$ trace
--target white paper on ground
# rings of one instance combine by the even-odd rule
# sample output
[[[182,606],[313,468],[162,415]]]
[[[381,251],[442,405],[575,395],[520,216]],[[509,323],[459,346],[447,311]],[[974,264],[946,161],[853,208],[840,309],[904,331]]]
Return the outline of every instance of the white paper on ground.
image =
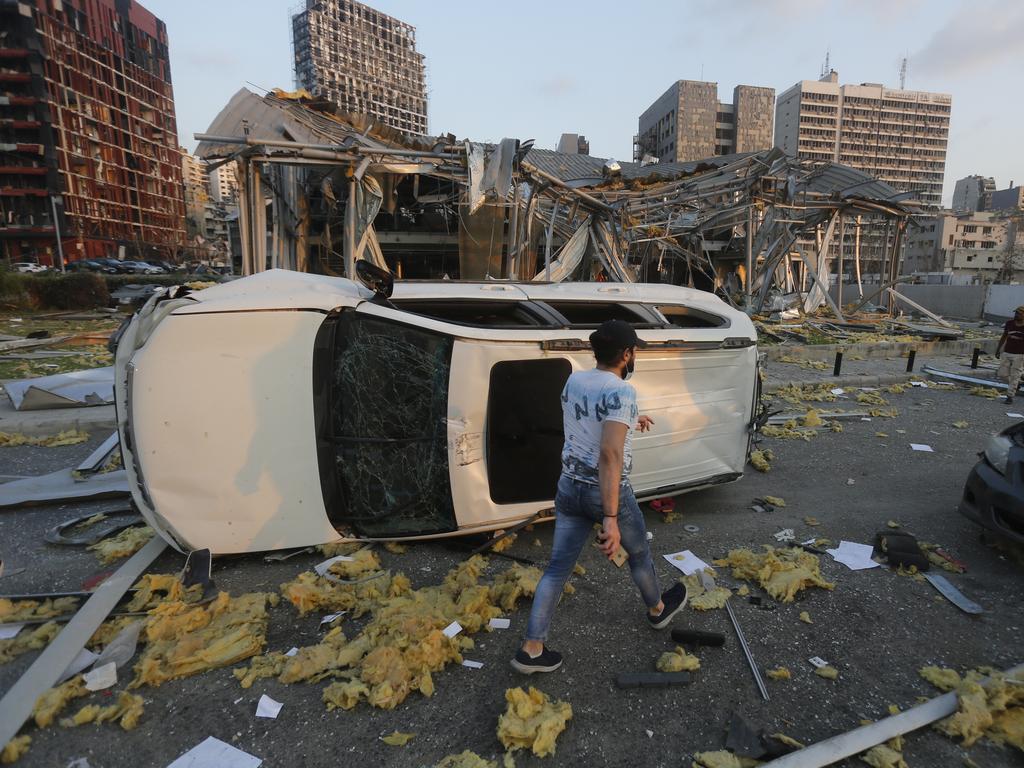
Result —
[[[866,392],[871,392],[878,391],[878,388],[870,387],[861,387],[860,390]]]
[[[840,395],[844,394],[844,389],[840,388],[834,388],[829,391],[833,395]]]
[[[822,668],[829,665],[824,659],[816,656],[809,659],[808,660],[811,664],[817,668]]]
[[[928,384],[926,382],[920,381],[912,381],[910,382],[913,387],[919,387],[928,388]]]
[[[320,576],[324,576],[327,572],[331,565],[337,562],[352,562],[353,558],[343,555],[338,555],[340,556],[333,557],[318,564],[314,568],[315,572]]]
[[[1013,412],[1007,412],[1006,416],[1013,418],[1024,418],[1024,414]]]
[[[708,564],[703,561],[688,550],[685,550],[680,552],[662,555],[671,565],[682,571],[684,575],[690,575],[708,568]]]
[[[861,417],[860,421],[864,421],[868,422],[872,421],[872,418],[870,417]]]
[[[461,624],[457,621],[454,621],[446,627],[443,631],[444,635],[449,638],[452,638],[461,632],[462,628]]]
[[[279,713],[282,708],[283,704],[274,700],[264,693],[258,701],[256,712],[256,717],[276,719]]]
[[[332,622],[337,619],[346,614],[346,610],[341,612],[327,615],[322,618],[320,623],[321,625]]]
[[[910,446],[914,451],[929,452],[934,452],[931,446],[924,444],[919,444],[911,443]]]
[[[11,624],[0,627],[0,640],[10,639],[16,636],[25,624],[20,622],[19,624]]]
[[[816,539],[817,538],[813,537],[801,542],[802,547],[803,546],[812,546],[816,543]]]
[[[244,752],[212,736],[176,759],[166,768],[259,768],[263,761],[259,758]]]
[[[298,652],[299,649],[296,647],[292,647],[290,650],[284,653],[285,656],[291,657],[295,656]]]
[[[82,649],[72,662],[71,662],[58,682],[63,682],[86,669],[95,662],[99,655],[86,649]]]
[[[467,659],[463,659],[462,665],[474,669],[479,669],[483,667],[483,662],[475,661]]]
[[[783,529],[773,534],[774,538],[778,541],[783,542],[789,541],[793,541],[795,537],[793,529],[787,529]]]
[[[871,559],[873,548],[869,545],[842,540],[837,548],[825,550],[837,561],[845,565],[852,570],[859,570],[877,567],[880,565]]]
[[[83,675],[86,689],[90,691],[99,691],[111,687],[117,683],[116,663],[110,662],[99,667],[93,669]]]
[[[489,627],[493,629],[508,629],[510,626],[510,618],[492,618],[489,622]]]

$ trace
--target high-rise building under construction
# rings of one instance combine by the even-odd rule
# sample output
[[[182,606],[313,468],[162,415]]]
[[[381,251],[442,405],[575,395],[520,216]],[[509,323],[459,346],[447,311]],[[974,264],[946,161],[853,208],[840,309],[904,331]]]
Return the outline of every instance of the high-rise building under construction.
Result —
[[[182,177],[165,24],[136,2],[111,0],[0,0],[0,201],[0,255],[12,261],[27,260],[56,263],[58,235],[66,259],[127,255],[137,258],[170,258],[185,241]]]
[[[427,130],[427,103],[424,56],[415,48],[415,27],[353,0],[306,0],[306,8],[292,16],[294,60],[296,86],[334,103],[344,112],[364,114],[398,130],[414,134],[425,134]]]

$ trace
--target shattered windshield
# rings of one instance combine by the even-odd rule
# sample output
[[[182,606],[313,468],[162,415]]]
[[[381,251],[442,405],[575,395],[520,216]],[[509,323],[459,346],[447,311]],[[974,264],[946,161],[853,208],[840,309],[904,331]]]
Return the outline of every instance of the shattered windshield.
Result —
[[[451,337],[346,311],[337,320],[331,378],[331,428],[337,478],[346,512],[341,516],[362,535],[379,536],[450,531],[456,528],[449,480],[446,424],[449,376],[453,341]]]

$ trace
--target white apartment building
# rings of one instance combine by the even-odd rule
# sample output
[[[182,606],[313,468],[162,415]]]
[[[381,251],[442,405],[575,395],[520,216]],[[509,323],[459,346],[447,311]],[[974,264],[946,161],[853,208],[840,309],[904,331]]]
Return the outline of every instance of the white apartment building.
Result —
[[[940,206],[945,167],[951,105],[951,95],[887,88],[880,84],[840,85],[834,69],[818,81],[805,80],[797,83],[778,97],[775,112],[775,144],[789,154],[804,159],[841,163],[871,174],[902,192],[912,192],[923,205],[936,208]]]
[[[239,185],[233,162],[218,167],[209,172],[209,187],[211,199],[217,202],[228,203],[237,201]]]

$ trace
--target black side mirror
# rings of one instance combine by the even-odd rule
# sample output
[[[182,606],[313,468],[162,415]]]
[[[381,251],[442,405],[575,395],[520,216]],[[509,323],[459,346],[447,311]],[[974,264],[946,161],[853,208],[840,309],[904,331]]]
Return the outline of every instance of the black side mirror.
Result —
[[[375,300],[386,300],[390,298],[393,292],[394,277],[391,273],[364,259],[359,259],[355,265],[356,275],[361,283],[375,293]]]

